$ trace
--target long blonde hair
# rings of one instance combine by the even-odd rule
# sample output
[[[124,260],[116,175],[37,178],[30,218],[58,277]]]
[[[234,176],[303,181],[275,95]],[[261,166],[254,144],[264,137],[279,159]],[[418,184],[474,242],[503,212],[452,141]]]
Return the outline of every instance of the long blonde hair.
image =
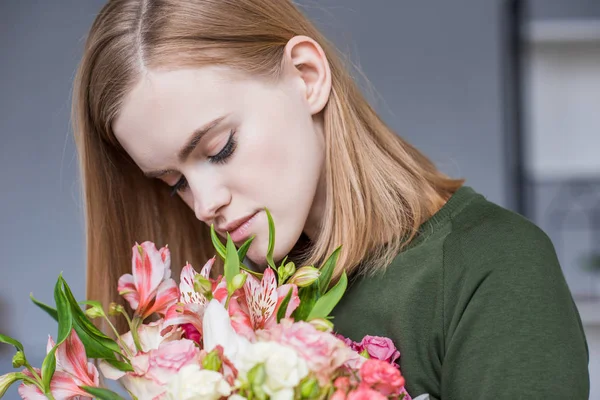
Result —
[[[90,31],[75,81],[72,110],[75,136],[79,154],[86,206],[87,254],[87,296],[107,304],[118,299],[116,284],[118,277],[131,269],[131,246],[137,241],[151,240],[160,245],[168,244],[171,249],[174,272],[187,260],[198,267],[214,254],[207,228],[179,198],[171,198],[165,185],[159,181],[146,178],[117,142],[111,128],[125,96],[145,69],[182,66],[223,65],[251,74],[276,79],[281,71],[285,45],[294,35],[305,35],[315,39],[323,48],[331,67],[332,89],[328,103],[322,113],[326,146],[326,205],[319,236],[311,243],[301,263],[319,265],[338,245],[343,245],[335,274],[338,278],[342,271],[371,273],[384,269],[403,247],[414,238],[420,225],[440,207],[439,199],[446,199],[464,182],[446,177],[421,153],[394,133],[379,117],[365,99],[333,47],[290,0],[111,0],[101,10]]]

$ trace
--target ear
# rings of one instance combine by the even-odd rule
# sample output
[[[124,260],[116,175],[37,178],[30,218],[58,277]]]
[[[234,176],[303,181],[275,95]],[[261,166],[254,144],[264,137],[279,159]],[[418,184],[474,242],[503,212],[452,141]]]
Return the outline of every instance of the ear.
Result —
[[[311,114],[314,115],[322,111],[329,99],[331,88],[331,72],[328,60],[321,46],[314,40],[306,36],[295,36],[286,43],[284,58],[285,57],[287,66],[292,66],[289,72],[296,77],[300,77],[303,84],[303,91],[310,110]]]

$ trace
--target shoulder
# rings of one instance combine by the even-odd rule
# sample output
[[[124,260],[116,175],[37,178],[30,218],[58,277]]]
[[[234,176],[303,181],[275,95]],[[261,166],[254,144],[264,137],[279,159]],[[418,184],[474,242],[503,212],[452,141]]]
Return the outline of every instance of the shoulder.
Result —
[[[444,259],[446,267],[462,270],[466,268],[476,268],[486,272],[492,269],[513,270],[525,268],[531,269],[535,268],[554,269],[558,264],[554,247],[548,235],[535,224],[526,218],[489,201],[479,195],[451,219],[451,229],[444,243]]]

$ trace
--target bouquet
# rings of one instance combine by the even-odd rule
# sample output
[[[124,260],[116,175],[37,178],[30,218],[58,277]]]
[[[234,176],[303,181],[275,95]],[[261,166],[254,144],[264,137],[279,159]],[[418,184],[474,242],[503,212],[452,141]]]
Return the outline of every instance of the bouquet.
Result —
[[[348,282],[345,274],[331,287],[331,279],[340,249],[336,250],[320,268],[305,266],[298,268],[285,258],[278,267],[273,260],[275,230],[271,214],[266,210],[269,222],[268,266],[262,274],[253,271],[241,263],[252,241],[252,237],[238,249],[228,235],[225,246],[218,238],[213,227],[210,234],[217,254],[224,260],[224,275],[213,279],[210,274],[216,256],[207,261],[199,273],[188,263],[182,269],[179,286],[171,278],[169,247],[157,249],[153,242],[136,243],[132,250],[132,274],[125,274],[118,280],[118,290],[131,307],[134,315],[129,315],[123,307],[112,302],[108,311],[97,301],[77,302],[63,277],[59,277],[54,289],[55,309],[31,297],[33,302],[58,321],[58,333],[55,340],[49,336],[46,356],[40,369],[29,365],[21,342],[0,334],[0,340],[17,348],[12,365],[23,370],[0,375],[0,398],[12,383],[21,381],[18,392],[23,399],[90,399],[115,400],[123,397],[101,385],[100,372],[104,379],[118,381],[132,399],[214,400],[355,399],[411,399],[404,387],[405,381],[395,361],[401,356],[389,338],[367,336],[359,343],[335,334],[329,315],[345,291]],[[110,322],[109,315],[125,318],[130,330],[121,336]],[[115,340],[100,331],[90,320],[103,317],[114,333]]]

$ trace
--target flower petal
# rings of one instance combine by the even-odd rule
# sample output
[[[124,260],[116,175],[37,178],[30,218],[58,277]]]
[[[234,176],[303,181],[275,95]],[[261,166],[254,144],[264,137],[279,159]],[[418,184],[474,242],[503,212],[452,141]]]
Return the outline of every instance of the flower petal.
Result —
[[[298,294],[298,286],[291,284],[285,284],[277,288],[277,297],[278,295],[277,305],[276,309],[278,310],[281,304],[290,291],[288,290],[293,290],[292,295],[286,309],[285,318],[289,318],[293,312],[300,304],[300,300]]]
[[[210,301],[205,313],[203,321],[203,339],[204,349],[208,352],[212,351],[218,344],[223,347],[225,356],[231,360],[238,369],[237,360],[239,354],[247,353],[250,343],[246,338],[237,334],[232,327],[228,313],[225,309],[222,304],[215,299]]]
[[[277,283],[275,275],[271,268],[266,268],[264,272],[262,280],[260,282],[250,274],[247,274],[247,278],[244,287],[245,295],[254,329],[258,329],[263,328],[267,320],[274,314],[277,303]]]
[[[133,253],[132,262],[134,283],[139,294],[139,300],[141,308],[145,308],[152,299],[152,297],[159,285],[163,280],[166,272],[164,263],[160,252],[156,248],[155,244],[147,240],[140,245],[133,246]]]
[[[119,278],[118,283],[118,290],[119,294],[123,296],[129,303],[133,310],[137,309],[139,305],[139,294],[134,282],[134,277],[130,274],[124,274]]]
[[[179,290],[174,280],[170,278],[162,282],[161,282],[157,289],[156,295],[153,305],[143,312],[143,316],[146,317],[154,313],[157,313],[164,316],[169,307],[170,307],[178,301],[180,296]]]
[[[88,393],[79,388],[78,382],[72,378],[69,374],[61,371],[56,371],[52,378],[51,382],[50,387],[51,392],[55,399],[70,399],[76,396],[82,396],[76,398],[79,400],[89,399],[91,400],[92,398]]]
[[[79,380],[78,385],[94,386],[93,373],[90,377],[85,347],[73,329],[65,341],[59,345],[56,353],[57,365],[57,369],[59,368],[73,378]]]
[[[208,279],[210,278],[210,273],[214,263],[216,257],[214,257],[209,260],[206,263],[203,267],[200,273],[202,276]]]
[[[202,304],[189,303],[191,304],[175,304],[169,308],[166,314],[163,327],[171,326],[174,325],[191,324],[200,332],[202,332],[202,320],[206,306]]]
[[[47,398],[40,390],[37,386],[30,384],[26,384],[22,383],[17,390],[22,399],[27,400],[47,400]]]

